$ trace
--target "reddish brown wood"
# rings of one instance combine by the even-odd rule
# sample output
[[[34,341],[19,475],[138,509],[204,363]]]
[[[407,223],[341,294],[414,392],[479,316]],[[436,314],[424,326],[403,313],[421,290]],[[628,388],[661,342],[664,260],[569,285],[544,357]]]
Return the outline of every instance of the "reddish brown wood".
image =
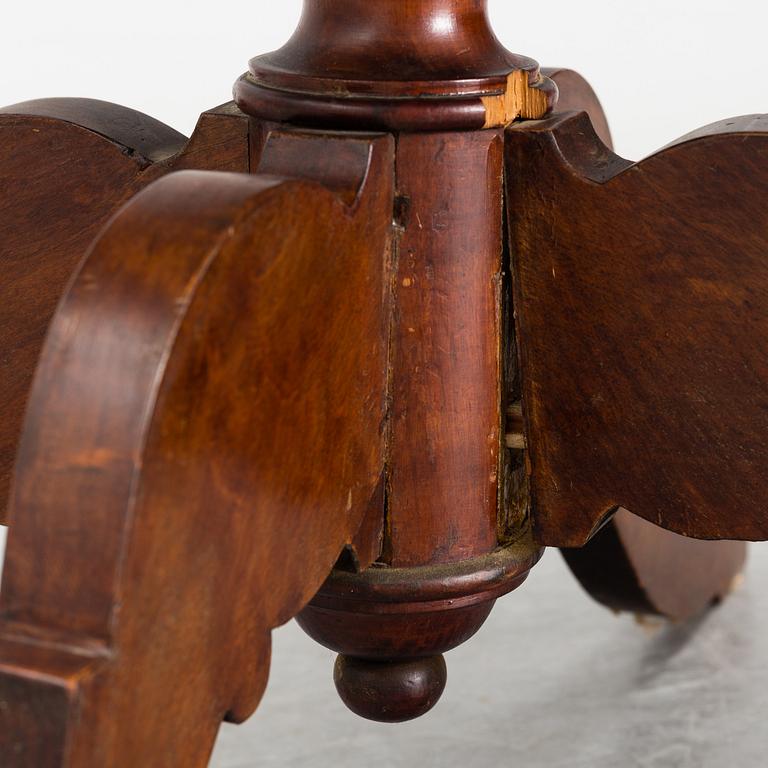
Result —
[[[528,432],[535,531],[541,544],[581,546],[618,506],[674,531],[699,538],[759,539],[768,535],[768,520],[761,509],[768,490],[765,436],[768,431],[768,376],[762,340],[768,338],[768,286],[765,267],[768,182],[768,118],[754,117],[727,121],[692,134],[636,166],[617,158],[595,137],[586,115],[565,115],[512,128],[507,133],[508,163],[518,171],[511,177],[509,210],[515,262],[519,344],[524,375],[524,407]]]
[[[493,94],[505,86],[512,62],[528,62],[507,52],[492,32],[487,14],[487,3],[482,0],[380,0],[374,5],[356,0],[308,0],[304,5],[300,24],[289,42],[280,50],[254,58],[250,71],[270,87],[303,92],[337,94],[343,89],[347,94],[402,97],[406,95],[452,96],[458,94]]]
[[[404,211],[404,227],[398,243],[393,324],[392,401],[389,453],[387,528],[384,560],[397,568],[468,559],[491,551],[497,544],[498,473],[501,439],[501,328],[499,302],[502,265],[502,141],[500,131],[469,133],[400,136],[397,148],[397,185]]]
[[[385,722],[399,722],[421,716],[436,703],[444,687],[447,674],[441,655],[467,641],[481,628],[498,598],[521,585],[541,555],[541,551],[526,536],[516,543],[483,556],[461,562],[409,568],[391,568],[381,563],[359,574],[335,571],[297,619],[301,627],[319,643],[341,654],[336,667],[336,682],[343,699],[354,712],[369,719]],[[413,683],[412,675],[435,684],[423,685]]]
[[[191,169],[196,170],[213,170],[245,173],[250,171],[249,142],[250,120],[231,102],[202,113],[191,137],[182,150],[177,154],[151,169],[152,178],[171,171]]]
[[[675,620],[685,620],[699,613],[714,602],[726,596],[743,568],[746,557],[746,544],[732,541],[704,542],[684,537],[662,529],[624,510],[619,510],[585,547],[562,550],[566,561],[581,584],[594,598],[613,610],[663,616]],[[598,99],[590,85],[578,73],[564,69],[543,69],[557,85],[560,93],[559,110],[582,109],[587,112],[597,135],[607,147],[612,148],[612,141],[607,119]]]
[[[66,283],[86,247],[113,211],[138,189],[150,163],[177,152],[186,140],[183,136],[142,114],[96,101],[55,99],[27,103],[0,110],[0,207],[3,234],[0,240],[0,455],[0,523],[5,519],[7,496],[26,399],[46,329]]]
[[[613,141],[607,116],[597,95],[587,80],[577,72],[566,68],[553,68],[543,67],[541,73],[554,82],[558,89],[558,99],[556,107],[558,112],[577,111],[586,111],[596,134],[607,147],[613,149]]]
[[[295,614],[308,633],[337,652],[336,686],[350,708],[368,718],[398,722],[427,712],[446,685],[443,653],[475,634],[498,597],[520,585],[546,544],[583,545],[622,503],[649,520],[698,537],[768,535],[759,501],[765,496],[766,368],[760,352],[768,327],[764,270],[768,146],[759,121],[701,133],[636,166],[613,155],[578,115],[514,126],[506,132],[510,243],[503,239],[504,127],[517,118],[542,118],[557,92],[535,63],[504,51],[489,28],[484,0],[308,0],[299,30],[282,50],[256,59],[236,87],[237,102],[204,115],[190,143],[147,118],[105,106],[83,115],[74,103],[29,107],[0,121],[20,148],[0,160],[18,194],[0,216],[14,225],[11,253],[26,257],[9,286],[34,300],[15,314],[7,343],[25,351],[8,382],[6,458],[11,455],[40,341],[75,259],[110,215],[50,324],[32,391],[18,458],[0,613],[0,763],[11,768],[79,768],[163,765],[205,766],[221,719],[242,720],[254,710],[267,680],[270,630]],[[609,604],[681,616],[723,592],[741,560],[739,546],[689,543],[622,512],[580,553],[567,554],[588,589]],[[590,87],[575,74],[555,69],[567,107],[585,105],[606,142],[608,127]],[[358,129],[355,134],[301,130],[277,122]],[[209,168],[237,173],[170,173],[183,168]],[[62,186],[52,190],[44,173],[60,172]],[[383,126],[396,137],[360,133]]]
[[[433,708],[444,691],[447,675],[445,662],[441,654],[419,660],[372,662],[341,656],[337,659],[334,670],[334,681],[341,698],[350,710],[367,719],[380,720],[385,718],[390,723],[404,722],[425,714]]]
[[[353,210],[359,203],[371,161],[371,141],[382,137],[378,134],[359,133],[343,137],[338,134],[313,134],[313,145],[318,149],[309,156],[306,151],[306,135],[294,129],[286,130],[275,124],[252,120],[251,143],[251,166],[258,174],[277,175],[288,178],[320,179],[325,187],[332,190]],[[385,501],[384,497],[385,473],[383,467],[378,484],[368,503],[363,520],[355,536],[343,553],[339,564],[358,571],[367,567],[380,558],[384,537]],[[392,237],[381,254],[380,265],[386,290],[386,316],[383,320],[388,335],[389,313],[391,309],[391,281]],[[380,383],[385,392],[387,387],[386,378]],[[382,430],[387,417],[382,415]],[[389,353],[389,339],[387,339],[387,356]]]
[[[427,568],[435,563],[460,563],[472,568],[521,533],[499,521],[503,397],[500,306],[502,261],[501,224],[502,133],[498,130],[461,135],[444,133],[417,139],[402,134],[396,164],[400,192],[393,210],[408,259],[384,251],[379,266],[384,304],[391,281],[402,292],[418,278],[416,289],[396,300],[388,320],[388,371],[375,394],[391,408],[376,421],[377,428],[387,429],[386,464],[361,510],[359,532],[348,537],[346,561],[353,568],[364,568],[380,554],[394,576],[404,568]],[[430,62],[421,85],[407,82],[408,72],[391,70],[387,81],[369,61],[368,70],[383,88],[365,86],[366,73],[356,60],[363,51],[352,44],[348,72],[352,74],[347,96],[363,96],[345,116],[352,118],[370,96],[377,99],[375,114],[392,113],[384,123],[403,126],[399,109],[412,113],[420,131],[436,125],[456,127],[451,121],[470,107],[478,126],[499,125],[521,114],[543,115],[555,94],[534,63],[503,51],[489,30],[484,1],[457,3],[388,3],[374,13],[360,2],[350,4],[364,30],[379,36],[384,46],[412,26],[414,50]],[[357,212],[369,156],[360,150],[365,139],[340,141],[314,136],[314,154],[305,152],[305,141],[261,120],[248,129],[251,153],[243,157],[242,121],[236,120],[232,140],[222,141],[216,162],[248,165],[266,174],[319,178]],[[432,654],[461,642],[477,630],[498,595],[518,585],[540,552],[527,540],[522,555],[513,547],[499,550],[508,563],[502,583],[480,581],[476,590],[448,600],[438,589],[429,624],[437,628],[436,614],[446,613],[441,639],[424,635],[423,601],[400,600],[394,612],[411,637],[401,650],[406,660],[432,647]],[[306,76],[295,57],[296,39],[308,58],[307,42],[323,23],[328,36],[317,49],[343,45],[337,6],[310,0],[297,38],[278,55],[257,90],[295,88]],[[425,170],[441,174],[441,189],[436,191],[423,180]],[[190,145],[185,153],[187,166],[198,163],[198,148]],[[386,630],[374,641],[380,657],[389,642]],[[79,597],[70,605],[56,601],[61,617],[76,609]],[[416,577],[423,593],[431,576],[427,570]],[[338,71],[323,83],[337,94]],[[155,166],[156,177],[174,167],[170,161]],[[471,41],[478,58],[467,57],[461,47]],[[108,589],[104,595],[104,610],[109,612],[114,598]],[[313,99],[320,80],[310,74],[309,83]],[[422,429],[427,431],[427,446],[417,446]],[[461,54],[466,66],[455,69],[455,53]],[[478,254],[475,263],[465,261],[469,248]],[[276,117],[248,104],[251,113]],[[93,541],[105,534],[94,525]],[[112,568],[106,543],[106,569]],[[417,332],[420,338],[415,345],[409,337]],[[280,96],[290,102],[295,93]],[[450,27],[441,33],[438,22]]]
[[[280,50],[252,59],[249,72],[235,85],[235,98],[243,111],[263,119],[325,125],[416,131],[437,130],[472,130],[505,124],[521,114],[528,117],[541,116],[554,104],[557,93],[551,82],[541,76],[536,62],[505,50],[491,31],[486,0],[325,0],[305,0],[301,23],[290,41]],[[500,104],[505,98],[510,108],[499,121]]]
[[[34,384],[19,455],[0,608],[1,614],[0,719],[10,716],[13,735],[2,746],[3,765],[78,768],[164,764],[205,766],[221,719],[243,720],[255,709],[267,679],[270,629],[289,619],[316,591],[346,542],[350,543],[378,484],[384,459],[382,431],[386,373],[387,289],[381,264],[389,233],[393,193],[391,139],[351,139],[369,147],[354,209],[316,182],[212,173],[173,174],[139,195],[116,217],[90,253],[54,319]],[[329,139],[305,136],[304,157],[334,153]],[[339,140],[336,164],[346,162],[347,139]]]
[[[113,104],[85,99],[44,99],[0,109],[0,187],[14,192],[1,196],[0,207],[3,235],[0,241],[0,467],[0,523],[5,517],[10,479],[29,389],[47,328],[64,289],[88,245],[115,210],[148,183],[175,168],[195,167],[247,171],[247,120],[231,105],[204,114],[191,140],[146,115]]]
[[[179,153],[185,146],[187,139],[184,135],[148,115],[120,105],[92,99],[74,98],[49,98],[34,100],[0,108],[4,125],[27,124],[22,118],[30,118],[34,121],[52,121],[57,127],[64,124],[80,129],[79,134],[95,134],[122,148],[124,154],[132,157],[142,168],[154,162],[161,162]],[[79,163],[83,172],[89,169],[75,152],[71,152],[67,158],[70,163]],[[37,137],[39,151],[46,147],[45,136]],[[34,133],[43,133],[43,127],[30,125],[29,129]],[[11,147],[3,146],[4,152],[11,156]],[[57,144],[46,145],[48,149],[58,149]]]
[[[436,656],[470,639],[488,616],[496,598],[520,585],[541,552],[524,534],[524,518],[506,513],[506,488],[500,487],[499,475],[507,470],[501,449],[505,386],[502,362],[503,245],[502,240],[502,147],[500,130],[479,132],[400,135],[397,144],[397,244],[393,268],[394,302],[390,331],[389,400],[384,542],[379,564],[360,574],[335,571],[299,618],[299,623],[315,640],[349,658],[337,667],[356,671],[343,679],[343,698],[367,718],[391,721],[410,718],[424,713],[425,698],[398,694],[398,705],[389,700],[387,692],[404,690],[405,670],[420,671],[430,679]],[[377,678],[381,684],[376,691],[354,691],[355,684],[373,687]],[[436,689],[428,688],[431,707]],[[369,671],[361,660],[371,661]]]
[[[539,559],[541,551],[524,538],[516,544],[461,563],[412,568],[392,568],[379,564],[359,574],[335,571],[298,619],[302,627],[320,643],[341,653],[371,659],[423,658],[452,650],[475,634],[489,614],[495,600],[519,586]]]

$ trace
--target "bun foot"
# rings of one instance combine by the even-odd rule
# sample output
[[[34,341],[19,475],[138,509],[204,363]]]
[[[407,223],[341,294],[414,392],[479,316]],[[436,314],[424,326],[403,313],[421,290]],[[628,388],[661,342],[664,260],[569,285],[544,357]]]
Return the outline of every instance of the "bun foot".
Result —
[[[400,723],[418,718],[432,709],[444,691],[447,679],[447,669],[443,655],[400,661],[378,661],[338,655],[334,670],[334,681],[338,692],[345,705],[354,713],[366,719],[386,723]]]

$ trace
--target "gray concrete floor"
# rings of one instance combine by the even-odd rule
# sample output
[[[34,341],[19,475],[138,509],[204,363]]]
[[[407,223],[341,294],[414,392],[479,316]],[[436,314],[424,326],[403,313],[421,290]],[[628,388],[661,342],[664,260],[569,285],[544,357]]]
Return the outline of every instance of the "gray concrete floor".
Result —
[[[336,697],[331,678],[333,654],[315,645],[293,623],[275,633],[271,684],[258,714],[244,726],[223,726],[212,763],[213,768],[299,767],[304,768],[429,768],[479,768],[523,765],[529,768],[725,768],[733,764],[749,768],[767,765],[768,735],[763,726],[768,696],[768,547],[753,545],[745,582],[726,603],[690,625],[642,627],[629,616],[616,616],[591,602],[568,572],[558,553],[550,551],[520,590],[499,601],[484,629],[467,645],[447,655],[450,682],[438,708],[419,721],[395,727],[368,723],[349,714]]]
[[[521,589],[500,601],[484,629],[465,646],[449,654],[449,685],[437,709],[419,721],[394,727],[367,723],[348,713],[337,698],[331,680],[333,654],[313,644],[293,623],[275,632],[271,683],[259,712],[244,726],[223,725],[211,764],[212,768],[342,768],[362,766],[369,768],[485,768],[523,765],[529,768],[724,768],[733,765],[749,768],[765,767],[768,735],[763,726],[768,693],[768,546],[754,545],[744,584],[726,603],[695,622],[680,626],[640,626],[629,616],[618,617],[592,603],[571,578],[558,554],[550,551]]]

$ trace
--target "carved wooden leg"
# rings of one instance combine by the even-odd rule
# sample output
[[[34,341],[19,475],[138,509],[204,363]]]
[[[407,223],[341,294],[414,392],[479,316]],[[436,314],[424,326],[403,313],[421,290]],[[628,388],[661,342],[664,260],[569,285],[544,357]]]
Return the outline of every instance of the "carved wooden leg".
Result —
[[[552,82],[540,76],[536,62],[505,52],[491,32],[482,2],[461,3],[345,0],[332,3],[308,0],[298,31],[281,51],[254,59],[249,73],[236,84],[235,99],[263,133],[269,121],[293,121],[363,130],[386,129],[396,133],[394,251],[388,274],[394,288],[388,354],[387,459],[378,518],[383,543],[375,566],[365,571],[345,558],[298,619],[313,638],[339,653],[334,680],[344,701],[359,715],[389,723],[419,716],[434,706],[447,680],[442,654],[470,638],[482,625],[497,598],[520,585],[542,552],[532,539],[524,506],[509,501],[503,423],[507,395],[502,304],[505,292],[503,202],[503,125],[519,116],[543,117],[555,93]],[[382,80],[378,57],[387,60],[388,77]],[[317,77],[318,70],[333,72],[333,77]]]
[[[270,629],[288,620],[309,600],[361,523],[382,474],[387,286],[383,281],[382,255],[387,249],[393,193],[391,139],[339,139],[290,137],[266,152],[279,173],[285,145],[297,140],[310,168],[331,168],[338,197],[314,182],[198,172],[173,174],[140,193],[114,219],[92,249],[54,318],[35,379],[19,453],[0,609],[0,753],[7,768],[72,768],[206,765],[220,720],[247,718],[258,703],[267,678]]]
[[[682,620],[692,617],[729,593],[744,566],[747,550],[746,543],[732,541],[708,542],[687,538],[658,527],[624,510],[619,510],[585,547],[562,549],[565,560],[583,587],[597,600],[613,610],[623,610],[641,614],[661,615],[674,620]],[[583,110],[587,112],[596,134],[607,147],[612,148],[612,139],[607,119],[600,103],[592,88],[579,74],[569,69],[546,69],[542,71],[559,86],[558,111]]]
[[[595,135],[585,114],[564,113],[543,121],[511,127],[507,132],[507,162],[520,171],[511,179],[509,207],[515,269],[515,294],[527,430],[536,533],[542,544],[581,547],[619,506],[677,533],[704,539],[762,539],[768,535],[768,518],[762,509],[768,491],[767,412],[768,368],[763,351],[768,341],[768,208],[768,117],[755,116],[725,121],[693,133],[636,165],[615,156]],[[542,190],[546,190],[548,206],[540,206]]]
[[[520,585],[546,546],[589,548],[567,557],[594,594],[612,605],[683,617],[718,594],[741,563],[740,545],[694,544],[650,525],[701,538],[766,538],[768,344],[768,145],[765,118],[744,119],[699,132],[637,165],[612,154],[604,115],[586,82],[563,69],[542,74],[534,61],[505,51],[491,31],[483,0],[307,0],[299,29],[282,50],[256,58],[235,87],[236,103],[204,114],[191,141],[129,110],[72,101],[28,105],[0,114],[0,181],[16,192],[0,202],[0,221],[9,232],[0,261],[0,301],[11,297],[0,338],[14,361],[0,372],[0,471],[0,505],[27,402],[9,509],[11,526],[0,606],[0,762],[4,768],[203,767],[222,718],[240,721],[256,708],[267,678],[270,630],[294,615],[311,635],[340,654],[334,677],[345,703],[364,717],[394,722],[421,715],[437,701],[447,678],[442,654],[477,632],[497,598]],[[97,230],[102,230],[54,313],[70,272]],[[565,106],[586,107],[593,116],[553,110],[556,80]]]
[[[171,170],[191,167],[248,172],[248,121],[229,106],[203,114],[191,140],[150,117],[118,105],[86,99],[44,99],[0,109],[0,220],[2,227],[0,242],[0,457],[0,524],[5,520],[10,479],[32,377],[51,318],[68,281],[91,241],[110,217],[126,201],[152,181]]]
[[[149,167],[180,150],[187,140],[178,133],[144,115],[117,106],[89,100],[53,99],[22,104],[0,110],[0,217],[3,227],[0,242],[0,445],[0,522],[4,522],[10,479],[27,396],[45,333],[64,288],[86,247],[113,212],[142,186]]]

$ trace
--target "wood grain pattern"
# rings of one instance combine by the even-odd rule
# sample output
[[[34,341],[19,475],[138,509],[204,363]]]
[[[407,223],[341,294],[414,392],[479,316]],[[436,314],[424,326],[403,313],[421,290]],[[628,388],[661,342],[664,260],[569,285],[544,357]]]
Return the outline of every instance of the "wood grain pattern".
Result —
[[[386,373],[387,291],[382,263],[390,228],[393,191],[393,146],[390,138],[367,139],[366,183],[353,209],[318,183],[267,176],[190,172],[170,174],[134,198],[111,223],[91,251],[55,317],[35,379],[19,455],[0,608],[3,663],[0,667],[2,765],[66,768],[206,765],[221,718],[240,721],[252,713],[267,681],[270,629],[288,620],[312,596],[359,525],[383,471],[383,416]],[[304,155],[329,152],[328,143],[307,135]]]
[[[0,114],[3,249],[0,261],[0,506],[31,385],[9,508],[11,527],[0,599],[0,764],[5,768],[204,768],[222,718],[240,722],[255,711],[267,681],[271,630],[295,615],[312,637],[341,653],[334,679],[345,703],[366,718],[401,722],[431,709],[446,684],[444,653],[475,634],[499,597],[520,585],[547,545],[589,548],[565,553],[583,584],[606,604],[683,618],[726,591],[744,553],[740,545],[691,542],[651,524],[701,538],[768,538],[762,502],[768,491],[768,367],[763,350],[768,338],[768,119],[755,117],[702,130],[637,165],[612,154],[607,122],[588,83],[565,69],[542,74],[534,61],[506,52],[490,30],[485,0],[306,0],[298,31],[281,50],[256,58],[235,87],[236,102],[203,114],[191,141],[145,116],[108,104],[63,100],[31,103]],[[506,126],[520,118],[543,118],[557,100],[556,79],[564,86],[563,106],[590,112]]]
[[[0,523],[5,519],[8,489],[27,396],[45,332],[65,286],[90,241],[113,212],[141,186],[141,179],[152,162],[176,153],[186,140],[183,136],[140,113],[95,101],[55,99],[31,102],[0,110],[0,220],[3,226],[0,241],[0,455]]]
[[[733,541],[705,542],[685,537],[663,529],[621,508],[585,547],[562,550],[566,562],[583,587],[599,602],[616,611],[629,611],[639,614],[659,615],[678,621],[691,618],[728,594],[744,567],[747,551],[746,543]],[[612,139],[606,116],[596,95],[586,80],[577,73],[566,69],[543,69],[557,85],[560,93],[559,108],[564,111],[579,109],[586,111],[597,135],[607,147],[612,148]]]
[[[502,246],[502,139],[499,131],[401,136],[397,148],[397,193],[407,202],[407,220],[398,244],[393,335],[391,440],[389,450],[387,529],[384,558],[391,566],[405,567],[463,560],[490,552],[497,544],[497,506],[501,421],[501,325],[499,305]]]
[[[436,703],[444,687],[447,671],[440,655],[467,641],[482,627],[497,599],[520,586],[544,551],[535,544],[528,530],[514,543],[481,556],[456,563],[449,562],[409,568],[392,568],[380,563],[360,573],[334,571],[309,604],[297,617],[298,624],[316,641],[340,654],[336,667],[335,682],[343,700],[358,715],[381,722],[400,722],[421,716]],[[432,681],[430,685],[421,685],[424,680]]]
[[[335,681],[344,701],[357,713],[374,720],[393,722],[418,717],[435,704],[445,682],[446,668],[439,656],[474,636],[488,616],[496,599],[519,586],[542,553],[526,529],[524,516],[501,514],[505,492],[498,479],[506,470],[501,448],[506,374],[502,361],[503,231],[503,147],[501,130],[464,133],[401,134],[397,137],[395,221],[397,232],[391,275],[393,290],[389,357],[386,474],[380,506],[384,515],[383,546],[376,566],[359,573],[361,558],[342,561],[297,620],[312,638],[341,654]]]
[[[98,135],[121,147],[124,154],[135,157],[137,161],[145,166],[154,162],[161,162],[180,152],[187,142],[187,137],[163,123],[150,116],[124,106],[98,100],[78,98],[48,98],[28,101],[0,109],[0,114],[5,118],[21,118],[46,119],[80,128],[86,132]],[[48,149],[56,149],[55,144]]]
[[[47,328],[64,290],[90,242],[117,209],[150,182],[171,170],[190,167],[247,171],[248,121],[230,105],[204,114],[191,140],[148,116],[117,105],[86,99],[43,99],[0,109],[0,221],[3,227],[0,242],[0,458],[0,524],[5,520],[10,480],[29,389]]]
[[[694,133],[637,165],[617,158],[596,138],[586,115],[568,114],[512,127],[507,131],[507,162],[519,171],[511,178],[509,207],[515,267],[518,334],[524,377],[524,408],[528,431],[535,530],[541,544],[580,547],[619,506],[675,532],[699,538],[764,539],[768,534],[768,518],[762,508],[768,489],[768,400],[768,369],[763,351],[768,334],[768,132],[768,118],[755,116],[726,121]]]

